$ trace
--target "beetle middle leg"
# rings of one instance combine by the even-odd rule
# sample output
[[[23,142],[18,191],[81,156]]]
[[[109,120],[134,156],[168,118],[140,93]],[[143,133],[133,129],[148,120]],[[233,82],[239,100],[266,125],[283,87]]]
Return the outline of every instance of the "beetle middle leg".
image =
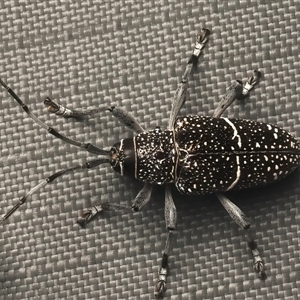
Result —
[[[257,247],[257,243],[255,242],[250,230],[250,224],[249,220],[242,211],[223,194],[218,192],[216,195],[226,210],[234,221],[242,228],[247,231],[247,238],[248,246],[251,250],[254,262],[254,267],[255,271],[259,274],[259,278],[264,280],[266,276],[264,264]],[[258,82],[261,75],[259,71],[255,70],[252,76],[248,78],[247,82],[243,86],[241,81],[237,81],[227,90],[225,94],[222,98],[217,108],[214,113],[213,117],[219,118],[224,112],[237,98],[247,96],[249,92]]]

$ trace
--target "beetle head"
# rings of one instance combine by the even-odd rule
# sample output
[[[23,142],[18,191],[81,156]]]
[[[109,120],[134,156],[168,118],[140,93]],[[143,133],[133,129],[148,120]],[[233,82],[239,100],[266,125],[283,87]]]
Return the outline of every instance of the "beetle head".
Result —
[[[114,144],[110,151],[110,163],[114,170],[122,175],[133,177],[134,177],[135,173],[135,164],[136,160],[134,148],[134,143],[132,138],[128,138],[126,139],[122,139],[121,141]]]

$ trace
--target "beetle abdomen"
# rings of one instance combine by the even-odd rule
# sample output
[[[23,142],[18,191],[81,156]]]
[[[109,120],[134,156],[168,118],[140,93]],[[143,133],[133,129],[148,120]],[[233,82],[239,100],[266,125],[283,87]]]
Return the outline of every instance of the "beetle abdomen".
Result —
[[[300,158],[300,149],[298,141],[288,132],[273,125],[246,120],[236,119],[201,117],[197,116],[178,117],[174,126],[176,146],[180,154],[177,170],[176,188],[184,194],[204,194],[219,191],[247,188],[268,183],[281,179],[294,170],[298,166]]]

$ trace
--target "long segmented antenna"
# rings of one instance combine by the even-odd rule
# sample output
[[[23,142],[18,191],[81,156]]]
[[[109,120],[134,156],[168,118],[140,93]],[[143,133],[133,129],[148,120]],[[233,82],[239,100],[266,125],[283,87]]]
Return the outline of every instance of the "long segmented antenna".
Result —
[[[108,158],[101,158],[87,162],[82,165],[77,165],[70,168],[61,170],[53,174],[47,178],[43,180],[30,190],[26,195],[22,197],[18,203],[4,215],[0,218],[0,224],[1,224],[11,216],[19,207],[25,203],[27,199],[31,197],[33,194],[46,185],[50,183],[56,179],[57,178],[65,174],[67,174],[77,170],[87,169],[91,169],[96,167],[102,164],[110,162]]]
[[[97,147],[89,143],[84,143],[78,142],[63,135],[58,132],[53,128],[47,125],[31,112],[27,105],[17,96],[11,88],[7,86],[5,82],[0,78],[0,83],[17,102],[28,115],[40,126],[49,132],[49,133],[65,142],[66,143],[76,146],[89,152],[93,154],[99,155],[103,155],[107,156],[109,155],[109,151],[104,150]]]

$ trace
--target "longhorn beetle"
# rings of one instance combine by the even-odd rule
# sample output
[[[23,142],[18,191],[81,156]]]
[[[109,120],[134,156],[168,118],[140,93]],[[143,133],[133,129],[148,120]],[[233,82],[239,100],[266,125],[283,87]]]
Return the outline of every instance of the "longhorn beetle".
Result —
[[[89,143],[81,143],[59,133],[53,128],[49,127],[33,114],[22,100],[0,78],[0,83],[32,119],[51,134],[65,142],[81,148],[100,157],[80,165],[59,171],[45,179],[32,189],[10,210],[0,219],[1,223],[7,219],[34,193],[44,186],[62,175],[80,169],[87,169],[94,168],[104,163],[110,163],[114,170],[124,176],[131,176],[146,183],[143,188],[137,195],[131,207],[109,202],[96,205],[83,211],[78,220],[79,224],[87,224],[96,214],[107,211],[140,211],[150,200],[153,185],[165,185],[165,217],[167,232],[167,241],[163,252],[161,265],[155,287],[155,297],[161,298],[166,288],[170,247],[176,225],[177,214],[171,193],[171,184],[175,184],[176,188],[183,194],[190,195],[196,195],[214,193],[235,222],[247,232],[247,240],[253,256],[255,270],[261,279],[266,279],[264,264],[250,231],[250,222],[241,210],[225,196],[224,192],[235,189],[243,189],[270,183],[281,179],[298,167],[300,155],[300,144],[291,134],[273,125],[240,119],[230,119],[221,117],[223,113],[235,99],[246,96],[259,80],[261,72],[257,71],[243,84],[240,80],[235,81],[222,98],[212,117],[195,115],[178,117],[179,110],[185,102],[188,84],[188,78],[194,65],[196,65],[201,52],[208,39],[209,29],[202,29],[201,33],[197,36],[194,48],[174,97],[167,131],[158,128],[146,132],[130,113],[118,107],[110,107],[109,111],[123,124],[136,133],[136,137],[124,139],[117,143],[109,150],[103,150]],[[72,110],[66,108],[47,97],[44,102],[50,112],[66,117],[77,117],[91,115],[102,109]]]

